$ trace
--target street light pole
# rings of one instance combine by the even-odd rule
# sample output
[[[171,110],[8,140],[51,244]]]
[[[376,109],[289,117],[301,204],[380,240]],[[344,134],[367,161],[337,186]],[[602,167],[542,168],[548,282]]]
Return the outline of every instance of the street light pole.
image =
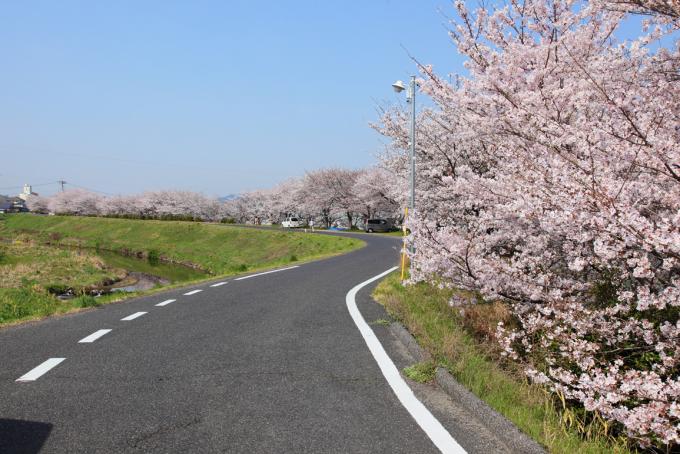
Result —
[[[412,213],[415,208],[415,164],[416,156],[415,152],[416,142],[416,108],[415,101],[417,84],[416,83],[416,76],[412,75],[410,78],[410,82],[407,93],[407,103],[410,103],[411,107],[410,141],[410,199],[408,208]],[[392,86],[397,93],[400,93],[407,88],[401,80],[397,80]]]
[[[410,142],[410,173],[411,171],[410,180],[410,204],[409,211],[413,214],[415,207],[415,165],[416,157],[415,153],[416,137],[416,107],[415,103],[416,89],[416,76],[412,75],[410,80],[409,91],[407,100],[411,105],[411,119]]]
[[[415,167],[416,155],[415,151],[416,143],[416,107],[415,103],[416,89],[416,75],[411,75],[407,95],[407,103],[410,103],[411,107],[410,142],[410,198],[408,206],[406,209],[405,218],[408,218],[409,212],[413,215],[415,207]],[[406,254],[406,229],[404,226],[404,245],[402,254],[401,273],[402,282],[405,276]],[[399,80],[392,85],[396,93],[399,93],[406,89],[402,81]],[[414,247],[411,243],[410,248],[412,254],[414,251]]]

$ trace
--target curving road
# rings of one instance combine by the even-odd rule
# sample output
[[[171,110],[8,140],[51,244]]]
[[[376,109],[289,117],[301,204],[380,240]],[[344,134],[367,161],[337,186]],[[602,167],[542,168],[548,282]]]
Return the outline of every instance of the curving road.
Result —
[[[398,260],[398,238],[362,235],[368,246],[346,255],[244,279],[230,278],[110,305],[94,310],[0,330],[0,453],[60,452],[81,453],[136,452],[292,452],[438,453],[442,447],[404,405],[402,397],[396,396],[347,307],[349,290],[395,265]],[[510,452],[494,433],[433,386],[410,383],[411,389],[453,442],[444,449],[453,452]],[[357,291],[358,312],[399,370],[414,361],[385,326],[370,323],[388,316],[370,297],[375,281]]]

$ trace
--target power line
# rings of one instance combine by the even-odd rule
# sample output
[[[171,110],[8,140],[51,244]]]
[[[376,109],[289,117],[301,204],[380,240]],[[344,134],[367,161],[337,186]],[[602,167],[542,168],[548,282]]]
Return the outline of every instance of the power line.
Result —
[[[57,181],[52,181],[54,182],[35,184],[30,186],[34,187],[38,187],[51,185],[60,183]],[[8,190],[19,189],[19,190],[23,189],[23,186],[13,186],[11,187],[6,187],[0,188],[0,190]]]
[[[107,192],[94,189],[68,182],[62,179],[63,180],[52,181],[52,182],[29,185],[32,187],[39,187],[51,185],[59,185],[62,193],[65,191],[65,185],[69,185],[75,188],[83,189],[88,191],[111,196],[116,195]],[[18,190],[22,190],[24,186],[13,186],[9,187],[1,187],[0,191]]]
[[[83,189],[88,191],[97,193],[110,196],[116,195],[103,191],[101,191],[94,189],[78,185],[72,183],[68,183],[69,185],[74,187],[76,188]]]
[[[22,186],[13,186],[11,187],[4,187],[0,188],[0,190],[7,190],[22,189]]]

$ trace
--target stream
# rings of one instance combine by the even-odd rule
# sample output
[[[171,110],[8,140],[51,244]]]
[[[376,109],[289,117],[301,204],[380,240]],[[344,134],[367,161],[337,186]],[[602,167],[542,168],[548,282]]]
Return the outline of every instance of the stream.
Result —
[[[90,294],[99,295],[118,291],[129,292],[148,290],[158,286],[197,279],[207,276],[206,272],[182,265],[164,262],[151,263],[148,259],[123,255],[117,252],[101,250],[82,249],[89,254],[93,253],[101,259],[107,267],[124,269],[128,272],[127,276],[121,280],[108,285],[101,286],[92,290]],[[57,296],[61,299],[68,299],[75,296],[71,291]]]

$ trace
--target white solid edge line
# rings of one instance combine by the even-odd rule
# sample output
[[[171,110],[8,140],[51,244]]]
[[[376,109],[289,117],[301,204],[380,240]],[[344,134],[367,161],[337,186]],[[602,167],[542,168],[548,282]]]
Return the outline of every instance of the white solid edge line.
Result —
[[[147,312],[136,312],[126,317],[121,319],[121,321],[130,321],[142,316],[143,315],[147,314]]]
[[[195,289],[197,290],[193,290],[183,294],[186,296],[190,296],[196,294],[203,291],[201,290],[203,289]]]
[[[100,338],[106,334],[112,331],[112,329],[101,329],[88,336],[87,336],[79,341],[77,342],[80,343],[91,343]]]
[[[22,376],[15,381],[20,382],[26,382],[35,380],[56,366],[60,363],[66,359],[64,358],[50,358],[41,364]]]
[[[387,275],[399,267],[394,267],[378,275],[359,284],[350,290],[346,296],[346,304],[351,316],[390,386],[399,400],[440,451],[447,454],[462,454],[466,452],[451,435],[416,396],[402,377],[399,371],[386,352],[375,334],[362,316],[356,304],[356,294],[365,286]]]
[[[228,283],[226,282],[228,281],[222,281],[224,282],[220,282],[210,285],[210,287],[217,287],[221,286]]]
[[[238,281],[264,275],[278,272],[283,271],[294,269],[299,267],[299,265],[295,265],[297,266],[293,266],[285,268],[263,272],[251,275],[238,278],[237,278],[233,280]]]
[[[156,304],[155,306],[162,307],[167,305],[176,301],[175,299],[169,299],[162,302]]]

